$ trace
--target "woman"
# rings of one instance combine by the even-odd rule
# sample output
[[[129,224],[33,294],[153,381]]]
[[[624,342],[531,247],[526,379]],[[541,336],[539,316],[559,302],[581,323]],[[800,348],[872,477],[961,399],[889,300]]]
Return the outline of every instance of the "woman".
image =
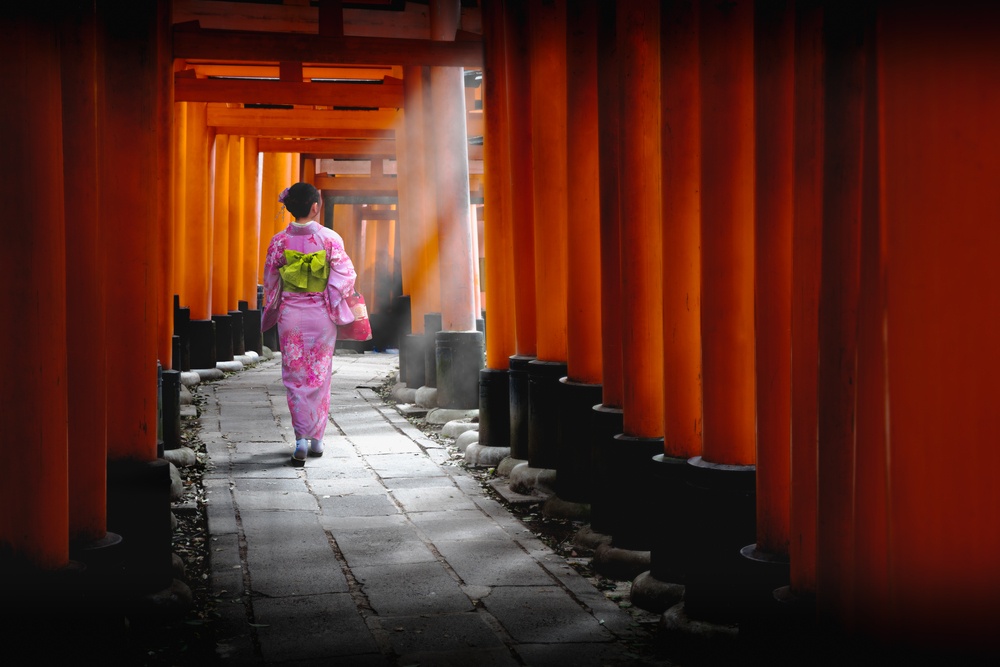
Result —
[[[320,456],[323,451],[323,438],[328,419],[332,363],[337,337],[337,325],[351,323],[354,317],[344,297],[353,293],[356,273],[339,234],[316,222],[321,209],[319,192],[313,185],[299,182],[283,191],[278,199],[295,218],[284,230],[274,235],[267,250],[264,269],[265,296],[262,331],[277,324],[281,351],[282,373],[294,430],[295,446],[292,463],[303,463],[308,456]]]

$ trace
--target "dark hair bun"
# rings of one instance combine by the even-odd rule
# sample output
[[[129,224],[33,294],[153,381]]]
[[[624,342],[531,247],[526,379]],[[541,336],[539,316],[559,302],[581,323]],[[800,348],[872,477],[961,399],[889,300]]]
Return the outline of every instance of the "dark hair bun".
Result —
[[[291,186],[284,198],[283,202],[286,208],[291,214],[297,218],[302,218],[307,216],[311,210],[312,204],[320,202],[320,196],[318,191],[313,185],[303,182],[299,182]]]

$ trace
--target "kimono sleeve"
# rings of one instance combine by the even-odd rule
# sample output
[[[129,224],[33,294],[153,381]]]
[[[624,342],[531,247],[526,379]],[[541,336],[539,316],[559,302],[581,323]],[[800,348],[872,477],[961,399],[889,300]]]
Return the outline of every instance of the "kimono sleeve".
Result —
[[[330,271],[326,291],[326,300],[329,314],[332,321],[336,324],[341,325],[353,322],[354,317],[344,298],[353,293],[356,279],[356,272],[352,261],[344,249],[342,238],[335,232],[330,232],[328,252]]]
[[[277,324],[278,314],[278,308],[280,304],[282,291],[282,284],[280,274],[278,270],[284,262],[284,236],[280,234],[274,236],[269,244],[265,259],[263,274],[264,297],[263,312],[261,318],[261,328],[263,332]]]

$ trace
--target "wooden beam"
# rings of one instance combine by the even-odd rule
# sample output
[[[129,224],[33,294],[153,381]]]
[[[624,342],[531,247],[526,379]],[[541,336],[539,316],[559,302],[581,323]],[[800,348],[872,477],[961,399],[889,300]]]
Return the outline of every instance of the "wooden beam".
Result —
[[[393,138],[395,128],[402,121],[398,111],[383,109],[372,111],[348,111],[305,109],[278,109],[232,108],[219,105],[208,105],[207,122],[210,127],[216,127],[220,133],[226,128],[227,133],[255,136],[336,138],[352,137]]]
[[[173,29],[173,57],[189,59],[265,62],[296,61],[306,63],[331,63],[346,64],[435,66],[479,68],[483,66],[482,41],[443,41],[373,37],[329,37],[305,34],[290,38],[287,34],[263,32],[216,30],[196,28],[184,23]]]
[[[310,82],[298,83],[279,81],[227,79],[197,79],[185,77],[175,77],[174,94],[175,101],[239,103],[252,104],[285,104],[354,107],[398,108],[402,107],[402,83],[367,84]]]
[[[296,139],[262,138],[259,143],[259,151],[264,152],[284,152],[299,153],[308,158],[331,158],[336,159],[364,157],[369,158],[381,157],[388,158],[395,158],[395,141],[382,139],[373,140],[355,139]]]

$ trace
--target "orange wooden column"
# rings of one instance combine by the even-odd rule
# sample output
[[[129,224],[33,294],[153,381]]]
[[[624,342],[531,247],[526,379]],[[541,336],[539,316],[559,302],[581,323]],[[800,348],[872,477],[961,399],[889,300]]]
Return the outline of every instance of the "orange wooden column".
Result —
[[[263,254],[260,248],[262,244],[261,223],[262,216],[260,156],[257,137],[243,137],[243,221],[242,276],[240,284],[239,299],[246,301],[251,310],[257,309],[257,286],[262,280],[258,267],[258,258]]]
[[[0,390],[0,425],[5,443],[0,449],[0,540],[9,569],[5,574],[5,594],[13,584],[21,586],[17,601],[37,602],[38,573],[62,568],[69,563],[67,452],[67,359],[66,355],[67,281],[60,56],[56,24],[44,12],[21,9],[0,19],[0,83],[5,91],[0,106],[0,127],[4,148],[0,155],[0,191],[7,202],[31,202],[30,221],[19,219],[6,226],[0,273],[6,288],[0,291],[0,311],[5,321],[0,338],[6,350],[16,351],[7,358],[5,370],[17,381],[5,382]],[[25,465],[25,452],[44,453],[35,465]]]
[[[483,106],[485,123],[484,156],[486,181],[484,215],[485,274],[482,278],[484,283],[486,319],[486,365],[488,369],[502,369],[505,374],[509,366],[509,357],[515,353],[513,245],[512,192],[509,179],[511,159],[509,139],[510,121],[507,107],[509,95],[506,34],[504,23],[504,4],[502,0],[486,0],[483,5],[484,47]]]
[[[824,97],[822,80],[823,64],[821,49],[822,12],[817,5],[796,6],[795,16],[794,115],[794,214],[792,238],[791,387],[791,428],[792,448],[790,502],[790,587],[786,598],[790,604],[810,606],[815,594],[816,578],[817,391],[819,274],[821,246],[820,227],[822,201]]]
[[[183,248],[183,279],[184,289],[181,295],[181,304],[189,306],[191,320],[207,320],[210,316],[211,300],[209,264],[211,241],[209,219],[209,199],[208,194],[210,155],[214,132],[207,127],[206,108],[205,103],[187,103],[187,142],[186,178],[184,184],[185,228]]]
[[[660,608],[669,608],[683,596],[685,532],[689,514],[685,480],[688,459],[702,453],[701,311],[700,126],[698,3],[672,2],[663,5],[662,28],[661,100],[663,125],[670,130],[663,132],[663,220],[662,241],[664,436],[662,451],[653,457],[652,473],[660,510],[653,533],[649,573],[653,581],[644,578],[633,581],[633,591],[641,596],[645,584],[656,587]]]
[[[226,299],[226,306],[230,313],[238,308],[242,283],[244,219],[243,208],[245,201],[243,191],[245,180],[243,172],[244,166],[244,151],[241,137],[231,136],[229,142],[229,179],[228,198],[229,206],[228,265]]]
[[[673,2],[664,7],[661,99],[664,126],[671,130],[663,133],[663,226],[662,253],[663,259],[664,455],[674,459],[685,459],[702,454],[702,436],[701,259],[701,224],[700,99],[697,6],[689,3]]]
[[[856,11],[828,8],[824,20],[824,134],[822,245],[818,324],[818,392],[817,578],[816,595],[818,618],[841,623],[848,620],[853,604],[856,443],[858,302],[860,293],[860,237],[863,161],[865,42],[871,38]]]
[[[101,133],[99,206],[101,211],[130,211],[126,216],[105,216],[103,220],[106,256],[118,278],[106,280],[108,368],[108,457],[113,460],[153,461],[157,456],[157,382],[156,369],[157,299],[164,298],[156,278],[159,200],[158,130],[157,117],[149,111],[157,109],[157,7],[133,7],[127,12],[97,9],[103,25],[103,98],[100,114],[104,125],[115,130]]]
[[[537,358],[528,363],[528,459],[531,467],[555,469],[558,459],[557,440],[558,413],[555,399],[559,380],[566,373],[567,339],[567,292],[568,288],[567,209],[566,4],[564,0],[544,4],[528,3],[530,67],[531,157],[533,164],[533,217]]]
[[[153,112],[157,129],[155,140],[157,165],[156,196],[158,203],[154,239],[159,251],[154,254],[154,266],[157,321],[156,348],[157,357],[163,370],[168,371],[173,368],[174,301],[172,291],[175,248],[173,241],[174,144],[173,137],[174,85],[171,22],[172,18],[172,9],[169,3],[162,2],[157,4],[156,29],[156,52],[155,81],[157,89],[156,106]]]
[[[479,408],[479,371],[483,368],[484,336],[475,326],[479,314],[476,269],[478,254],[470,209],[467,116],[464,73],[461,67],[430,67],[433,136],[436,174],[436,206],[440,246],[441,330],[435,336],[437,403],[440,407],[463,409]],[[436,41],[454,41],[459,23],[460,4],[451,0],[430,0],[430,37]]]
[[[703,396],[703,454],[690,459],[687,474],[691,490],[693,533],[685,593],[685,610],[695,618],[726,619],[739,612],[744,582],[739,580],[740,549],[755,541],[754,471],[756,435],[754,352],[754,148],[753,3],[745,0],[723,5],[700,6],[701,124],[701,183],[702,265],[701,296]]]
[[[593,406],[594,435],[591,439],[590,456],[596,470],[609,442],[623,431],[622,416],[623,392],[622,343],[621,232],[620,227],[621,205],[619,193],[621,136],[619,119],[621,96],[617,36],[616,3],[612,0],[601,0],[598,4],[598,21],[596,38],[598,51],[596,78],[599,132],[598,139],[600,194],[599,199],[600,233],[602,376],[602,393],[600,403]],[[591,527],[595,532],[609,534],[616,518],[612,504],[616,490],[595,482],[591,502]]]
[[[531,153],[533,142],[530,46],[528,27],[528,2],[524,0],[509,0],[505,5],[504,27],[508,72],[507,79],[508,89],[507,112],[509,120],[508,147],[510,154],[509,185],[511,194],[510,205],[513,241],[512,251],[515,319],[515,353],[509,359],[510,436],[511,457],[526,461],[529,457],[529,415],[528,364],[536,358],[538,334],[534,224],[534,167]]]
[[[275,232],[275,220],[280,214],[281,205],[277,200],[277,196],[285,186],[278,187],[277,153],[268,152],[263,154],[261,173],[260,212],[260,238],[257,275],[263,280],[263,268],[269,243]]]
[[[566,376],[560,379],[558,399],[556,492],[562,500],[590,503],[596,475],[589,443],[593,432],[593,407],[601,402],[602,343],[601,300],[595,297],[601,290],[599,135],[597,96],[598,54],[597,40],[598,0],[586,0],[575,5],[573,11],[567,13],[566,42],[567,92],[566,155],[567,171],[566,239],[567,259]]]
[[[662,128],[660,95],[661,73],[661,21],[660,2],[644,1],[633,3],[619,3],[616,20],[621,97],[620,118],[620,190],[622,313],[623,432],[601,445],[607,449],[598,465],[608,476],[604,483],[613,489],[613,544],[621,548],[647,550],[651,547],[652,532],[643,511],[652,503],[651,458],[663,451],[664,403],[663,373],[662,208]]]
[[[215,137],[215,155],[213,177],[213,198],[211,272],[212,315],[226,315],[228,311],[230,228],[231,215],[229,190],[230,186],[230,136],[221,134]]]
[[[885,5],[880,18],[879,62],[883,169],[882,209],[887,259],[885,336],[887,357],[889,569],[893,611],[889,621],[897,637],[922,647],[958,651],[958,661],[996,657],[995,628],[1000,616],[996,598],[1000,577],[996,564],[1000,555],[1000,502],[995,475],[1000,459],[995,432],[1000,354],[995,342],[1000,331],[998,256],[1000,239],[995,181],[1000,169],[1000,132],[993,121],[1000,110],[997,63],[993,36],[1000,8],[991,3],[968,3],[954,7],[921,2],[906,6]]]
[[[775,563],[772,588],[786,584],[790,517],[791,413],[791,323],[792,227],[794,205],[793,100],[794,59],[794,15],[790,3],[760,3],[755,11],[754,64],[756,157],[755,162],[755,261],[756,393],[762,399],[757,402],[757,537],[751,557],[760,564]]]
[[[97,34],[93,11],[82,11],[61,25],[62,95],[66,219],[73,222],[65,227],[66,244],[74,250],[66,255],[67,287],[67,393],[73,398],[68,402],[69,470],[69,535],[73,543],[94,543],[106,536],[107,423],[106,406],[105,262],[102,248],[98,206]]]
[[[188,157],[188,145],[187,124],[188,102],[174,102],[173,139],[174,143],[173,180],[173,205],[172,209],[173,217],[171,228],[174,249],[173,258],[173,268],[171,273],[170,294],[179,295],[184,291],[184,268],[187,260],[186,253],[186,176]]]

